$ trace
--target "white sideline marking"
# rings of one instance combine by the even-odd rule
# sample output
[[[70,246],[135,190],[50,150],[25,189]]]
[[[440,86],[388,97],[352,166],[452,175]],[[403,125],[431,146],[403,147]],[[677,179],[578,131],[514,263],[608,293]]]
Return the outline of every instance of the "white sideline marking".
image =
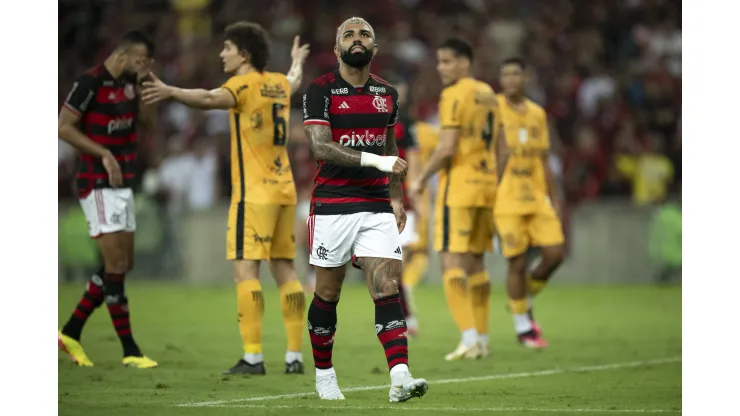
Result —
[[[571,413],[681,413],[681,410],[659,409],[609,409],[565,408],[560,409],[550,408],[526,408],[504,407],[478,408],[448,407],[412,407],[400,405],[392,406],[358,406],[354,405],[350,406],[338,406],[290,405],[241,404],[214,405],[207,407],[230,408],[249,408],[272,409],[310,409],[315,410],[319,409],[348,410],[385,410],[408,411],[428,411],[451,412],[545,412],[562,413],[566,412]]]
[[[496,374],[485,376],[444,379],[431,381],[430,385],[494,380],[535,377],[571,373],[604,371],[608,370],[639,367],[680,362],[682,357],[669,358],[608,364],[556,369],[540,371],[502,374]],[[196,402],[184,403],[176,406],[181,407],[210,407],[214,406],[227,407],[222,405],[246,402],[274,400],[310,396],[315,395],[315,391],[294,393],[223,400]],[[389,389],[389,384],[354,387],[340,389],[345,393],[350,392]],[[373,409],[371,406],[366,409]],[[257,405],[260,407],[265,405]],[[576,410],[566,409],[570,411]]]

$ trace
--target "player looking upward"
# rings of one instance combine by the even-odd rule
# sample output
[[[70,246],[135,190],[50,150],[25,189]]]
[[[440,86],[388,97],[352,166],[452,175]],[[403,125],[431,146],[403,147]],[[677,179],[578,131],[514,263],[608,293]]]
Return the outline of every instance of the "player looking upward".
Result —
[[[154,122],[153,107],[142,105],[137,89],[142,77],[149,73],[155,44],[140,31],[131,31],[124,35],[108,58],[79,77],[74,84],[61,110],[58,121],[58,133],[60,138],[80,151],[77,175],[78,196],[88,223],[90,236],[95,238],[105,264],[92,278],[72,315],[58,334],[58,345],[79,366],[92,366],[93,362],[86,355],[80,341],[83,326],[93,311],[105,301],[112,319],[114,327],[123,347],[123,365],[136,368],[150,368],[158,366],[156,362],[143,355],[133,336],[130,320],[128,300],[125,293],[125,275],[133,268],[135,219],[134,197],[132,187],[135,179],[137,148],[137,128],[140,123],[151,129]]]
[[[266,33],[257,23],[237,22],[227,27],[221,56],[224,71],[232,77],[219,88],[211,90],[178,88],[166,85],[158,79],[145,83],[144,99],[151,103],[170,98],[194,108],[229,110],[231,122],[231,150],[232,196],[227,225],[226,256],[233,264],[233,273],[237,294],[238,321],[244,349],[243,357],[226,374],[265,374],[262,346],[263,297],[259,277],[260,264],[267,260],[272,275],[278,285],[288,345],[285,357],[285,373],[304,373],[301,349],[304,327],[305,299],[302,287],[298,279],[294,262],[296,251],[294,236],[294,221],[296,202],[296,191],[286,149],[291,93],[300,87],[303,64],[309,52],[308,45],[299,46],[299,38],[295,37],[291,55],[293,62],[287,75],[265,71],[270,52]]]
[[[308,325],[316,370],[316,391],[320,399],[343,400],[332,361],[332,352],[337,322],[337,308],[347,264],[354,254],[365,275],[369,290],[375,302],[375,324],[376,334],[384,349],[390,372],[391,384],[388,397],[391,402],[399,402],[424,395],[428,387],[426,380],[413,378],[409,372],[406,326],[399,298],[398,287],[402,271],[402,253],[399,232],[403,231],[406,219],[401,184],[407,169],[406,162],[399,158],[394,129],[398,113],[398,93],[390,84],[370,73],[370,64],[378,49],[373,28],[363,18],[353,17],[343,22],[337,30],[334,50],[340,68],[315,79],[304,94],[304,123],[318,167],[313,190],[311,212],[308,223],[311,248],[310,263],[315,266],[316,276],[315,294],[308,313]]]
[[[493,210],[496,182],[495,166],[492,146],[498,111],[494,92],[490,86],[470,77],[470,67],[473,61],[473,49],[466,41],[452,38],[444,42],[437,50],[438,70],[445,88],[438,103],[441,128],[437,146],[412,188],[413,195],[419,195],[429,178],[440,171],[435,210],[435,248],[441,255],[444,289],[449,309],[462,335],[461,341],[456,349],[444,357],[447,361],[465,358],[478,358],[488,354],[488,316],[490,304],[490,280],[484,265],[484,253],[491,250],[493,233]]]
[[[534,348],[544,348],[548,343],[541,338],[541,334],[532,314],[531,298],[542,290],[548,280],[561,263],[564,256],[564,237],[559,215],[560,199],[548,161],[550,147],[547,121],[545,110],[525,97],[525,63],[518,58],[507,59],[501,66],[500,77],[503,94],[498,96],[506,138],[497,142],[497,151],[499,183],[494,214],[497,231],[501,241],[501,249],[509,264],[506,281],[509,298],[509,309],[512,314],[518,339],[522,345]],[[541,259],[531,271],[527,272],[527,252],[530,247],[539,247]]]

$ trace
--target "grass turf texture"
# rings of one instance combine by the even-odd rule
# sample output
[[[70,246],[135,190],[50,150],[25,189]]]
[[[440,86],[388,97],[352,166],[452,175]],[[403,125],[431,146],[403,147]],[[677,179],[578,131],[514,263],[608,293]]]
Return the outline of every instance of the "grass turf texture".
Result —
[[[442,356],[456,347],[459,337],[439,286],[420,286],[415,293],[421,330],[420,337],[409,342],[411,372],[430,381],[430,389],[425,398],[389,405],[387,387],[345,392],[346,402],[319,401],[312,393],[262,401],[248,398],[313,392],[314,380],[311,347],[306,333],[303,350],[307,372],[303,375],[282,375],[285,341],[277,290],[265,287],[264,352],[268,376],[230,377],[220,375],[241,357],[241,344],[236,321],[235,293],[232,287],[201,288],[155,283],[131,283],[127,289],[135,338],[146,354],[159,362],[160,368],[149,370],[126,369],[121,366],[121,349],[104,306],[94,313],[83,332],[82,342],[96,367],[78,369],[63,352],[58,354],[59,415],[245,415],[303,415],[334,414],[371,415],[378,411],[432,415],[466,414],[525,414],[529,415],[576,414],[679,414],[681,405],[681,291],[680,287],[606,286],[565,286],[546,288],[536,302],[536,316],[552,346],[544,352],[524,349],[516,343],[502,288],[494,285],[491,310],[491,333],[492,355],[485,360],[445,362]],[[389,384],[384,354],[374,332],[374,307],[364,285],[347,285],[338,308],[338,326],[333,359],[341,389]],[[63,325],[82,292],[82,285],[62,285],[59,289],[59,327]],[[177,405],[198,402],[219,402],[206,407],[183,407]],[[644,363],[655,359],[676,359],[672,362]],[[493,376],[480,381],[463,379]]]

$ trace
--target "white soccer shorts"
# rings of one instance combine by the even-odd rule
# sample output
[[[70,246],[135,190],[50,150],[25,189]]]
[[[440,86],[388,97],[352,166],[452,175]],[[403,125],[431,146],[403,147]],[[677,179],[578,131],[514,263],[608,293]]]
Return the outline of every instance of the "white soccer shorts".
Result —
[[[394,213],[382,213],[363,212],[358,213],[335,215],[310,215],[307,222],[308,228],[309,244],[311,248],[310,264],[321,267],[339,267],[349,262],[353,254],[359,257],[387,258],[391,259],[402,260],[402,245],[395,218]]]
[[[134,232],[136,228],[135,209],[133,189],[127,188],[122,188],[118,189],[110,188],[94,189],[84,198],[79,199],[88,224],[89,233],[91,237],[95,238],[103,234],[113,233],[122,231],[129,232]]]
[[[403,247],[407,247],[414,244],[419,240],[419,236],[416,227],[416,214],[412,211],[406,211],[406,222],[404,230],[400,233],[401,245]]]

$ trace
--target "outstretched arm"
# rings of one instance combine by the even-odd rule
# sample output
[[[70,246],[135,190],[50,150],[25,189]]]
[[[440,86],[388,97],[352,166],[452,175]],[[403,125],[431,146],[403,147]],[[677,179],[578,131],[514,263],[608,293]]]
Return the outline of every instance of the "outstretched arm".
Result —
[[[146,104],[152,104],[169,98],[182,103],[190,107],[204,109],[229,109],[235,107],[237,103],[236,98],[233,93],[224,88],[219,88],[211,90],[199,89],[185,89],[172,86],[165,84],[154,75],[156,74],[150,73],[151,80],[143,83],[142,101]]]

